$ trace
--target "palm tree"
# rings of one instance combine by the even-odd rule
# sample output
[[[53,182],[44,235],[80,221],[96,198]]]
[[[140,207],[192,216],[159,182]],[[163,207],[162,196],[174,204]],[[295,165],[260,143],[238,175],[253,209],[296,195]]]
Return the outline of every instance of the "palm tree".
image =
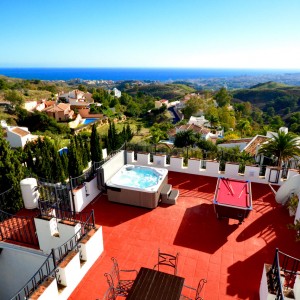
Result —
[[[211,128],[215,129],[217,126],[218,128],[219,122],[218,116],[212,114],[208,116],[208,121],[210,122]]]
[[[273,133],[273,138],[268,142],[262,145],[258,152],[259,154],[263,154],[267,156],[273,155],[277,157],[278,161],[277,162],[277,166],[281,167],[282,163],[282,162],[286,161],[291,158],[296,156],[300,156],[299,139],[295,134],[288,132],[290,133],[286,133],[284,132],[279,130],[276,136]]]
[[[242,119],[238,122],[237,126],[237,130],[238,128],[241,132],[241,137],[245,136],[245,134],[250,132],[252,129],[252,128],[249,121],[246,119]]]

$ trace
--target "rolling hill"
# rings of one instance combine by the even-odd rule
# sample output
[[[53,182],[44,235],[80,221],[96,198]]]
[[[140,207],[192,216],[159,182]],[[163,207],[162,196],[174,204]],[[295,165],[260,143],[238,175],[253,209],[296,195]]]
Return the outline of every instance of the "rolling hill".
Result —
[[[126,89],[123,91],[133,96],[139,92],[147,95],[151,95],[151,96],[169,100],[176,100],[181,98],[186,94],[195,92],[195,89],[189,86],[182,84],[150,84],[146,85],[140,86],[134,88]]]
[[[247,89],[243,89],[234,91],[233,94],[233,98],[244,102],[249,102],[259,108],[265,111],[270,107],[274,108],[276,113],[283,116],[286,108],[290,108],[290,111],[293,112],[300,111],[300,87],[296,86],[290,86],[269,81],[269,82],[258,84]]]

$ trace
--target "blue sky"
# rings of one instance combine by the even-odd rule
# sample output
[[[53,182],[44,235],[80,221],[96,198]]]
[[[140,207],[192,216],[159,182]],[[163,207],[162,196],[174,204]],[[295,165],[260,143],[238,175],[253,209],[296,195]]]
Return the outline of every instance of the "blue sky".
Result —
[[[0,67],[182,67],[205,68],[265,68],[300,69],[300,0],[294,0],[171,0],[52,0],[0,0],[1,17],[0,22]]]

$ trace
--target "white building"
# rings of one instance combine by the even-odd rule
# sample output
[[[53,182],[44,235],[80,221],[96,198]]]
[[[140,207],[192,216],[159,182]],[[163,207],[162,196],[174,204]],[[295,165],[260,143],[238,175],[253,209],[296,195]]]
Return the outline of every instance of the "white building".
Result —
[[[210,123],[209,121],[205,119],[204,115],[203,115],[199,117],[191,116],[188,122],[188,124],[194,124],[198,126],[201,126],[210,127]]]
[[[71,91],[66,93],[62,93],[58,95],[58,100],[64,101],[68,103],[72,106],[86,106],[94,102],[94,101],[91,94],[90,93],[86,93],[82,91],[78,90],[73,90]]]
[[[28,111],[32,111],[35,110],[36,106],[37,108],[37,101],[35,100],[29,100],[31,101],[26,101],[24,104],[24,109]]]
[[[24,147],[26,143],[36,139],[38,137],[33,135],[32,135],[26,127],[9,126],[6,128],[6,132],[7,134],[6,139],[9,143],[12,148],[23,147]]]
[[[121,96],[121,91],[116,88],[112,88],[114,89],[112,90],[114,94],[115,97],[120,98]]]
[[[159,108],[163,106],[164,104],[167,108],[169,105],[169,101],[165,99],[163,99],[155,101],[155,108]]]

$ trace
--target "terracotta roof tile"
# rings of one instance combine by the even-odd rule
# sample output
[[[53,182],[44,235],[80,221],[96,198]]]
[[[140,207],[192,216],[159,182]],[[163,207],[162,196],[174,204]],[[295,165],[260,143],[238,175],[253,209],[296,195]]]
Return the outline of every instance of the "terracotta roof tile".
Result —
[[[18,127],[16,127],[11,130],[11,131],[20,136],[23,137],[31,133],[27,131]]]
[[[88,108],[81,108],[83,109],[78,109],[78,112],[82,118],[103,118],[103,114],[90,114],[90,109]]]
[[[60,103],[56,106],[62,110],[65,110],[70,109],[70,104],[62,103]]]
[[[256,135],[252,140],[244,149],[244,151],[248,153],[253,156],[256,155],[257,146],[258,146],[269,140],[269,138],[265,136]]]

